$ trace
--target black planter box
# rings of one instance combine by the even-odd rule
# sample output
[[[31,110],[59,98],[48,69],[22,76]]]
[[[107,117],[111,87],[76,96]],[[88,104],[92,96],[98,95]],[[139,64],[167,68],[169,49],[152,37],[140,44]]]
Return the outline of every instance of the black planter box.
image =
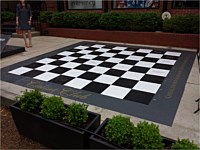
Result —
[[[128,149],[124,147],[122,147],[120,146],[110,142],[105,139],[105,137],[102,137],[101,134],[102,130],[104,129],[107,124],[109,119],[107,117],[103,122],[96,130],[96,131],[93,133],[97,135],[91,135],[89,139],[90,150],[91,149]],[[176,141],[165,137],[163,137],[164,149],[170,149],[172,144],[173,143]]]
[[[59,123],[55,121],[46,119],[39,115],[24,111],[19,108],[19,104],[18,102],[10,106],[11,112],[16,126],[20,134],[30,138],[43,144],[51,148],[73,149],[75,148],[78,149],[88,148],[89,146],[89,136],[91,135],[88,131],[93,132],[100,124],[100,115],[92,112],[88,112],[88,115],[91,121],[83,130],[79,130],[70,126],[67,126],[63,124]]]

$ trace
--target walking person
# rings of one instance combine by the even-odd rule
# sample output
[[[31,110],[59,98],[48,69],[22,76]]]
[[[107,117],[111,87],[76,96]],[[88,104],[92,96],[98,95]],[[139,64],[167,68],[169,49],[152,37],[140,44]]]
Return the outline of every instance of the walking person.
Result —
[[[19,26],[22,31],[22,33],[24,40],[26,48],[32,47],[32,41],[31,28],[32,12],[30,4],[28,4],[26,0],[20,0],[19,4],[17,4],[16,9],[16,25]],[[28,33],[29,45],[27,42],[26,33]]]

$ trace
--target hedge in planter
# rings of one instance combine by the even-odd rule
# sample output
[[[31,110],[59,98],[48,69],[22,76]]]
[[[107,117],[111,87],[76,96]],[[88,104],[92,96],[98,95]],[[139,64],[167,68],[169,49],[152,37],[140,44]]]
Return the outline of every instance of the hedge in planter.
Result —
[[[55,148],[88,148],[88,137],[90,136],[90,132],[95,130],[100,124],[100,115],[87,111],[88,118],[87,122],[84,127],[79,128],[70,125],[64,122],[61,118],[65,117],[66,110],[69,106],[63,103],[60,97],[47,97],[42,100],[42,104],[36,108],[43,108],[35,114],[30,111],[25,111],[20,108],[20,101],[10,106],[12,115],[17,128],[20,134],[24,135],[50,147]],[[40,115],[40,111],[45,118]],[[45,119],[50,118],[52,119]]]
[[[184,150],[182,149],[195,150],[199,150],[198,145],[194,143],[192,142],[194,141],[190,142],[189,139],[181,139],[183,140],[178,139],[174,144],[173,143],[171,148],[172,150],[176,149],[180,149]]]
[[[50,23],[51,21],[52,15],[55,13],[51,11],[41,11],[40,14],[40,22],[43,23]]]
[[[1,18],[1,22],[8,21],[14,21],[15,19],[15,13],[7,11],[2,11],[1,13],[0,11]]]

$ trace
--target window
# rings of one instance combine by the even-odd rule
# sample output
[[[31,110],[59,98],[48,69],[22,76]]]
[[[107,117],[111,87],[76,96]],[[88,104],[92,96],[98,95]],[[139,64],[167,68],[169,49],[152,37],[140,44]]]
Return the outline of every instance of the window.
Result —
[[[199,8],[199,0],[192,1],[190,0],[174,0],[173,4],[173,8]]]
[[[113,8],[120,9],[135,8],[159,8],[159,0],[113,0]]]
[[[71,10],[76,9],[74,10],[81,9],[79,10],[86,9],[102,9],[102,0],[68,0],[68,9],[73,9]]]

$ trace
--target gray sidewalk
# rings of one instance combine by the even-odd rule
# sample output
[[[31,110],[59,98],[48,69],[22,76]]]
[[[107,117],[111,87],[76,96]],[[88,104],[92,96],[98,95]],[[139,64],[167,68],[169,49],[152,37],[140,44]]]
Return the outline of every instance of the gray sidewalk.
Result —
[[[172,127],[167,126],[160,124],[159,125],[160,130],[162,135],[173,139],[182,138],[188,138],[196,143],[200,146],[200,141],[199,112],[193,115],[193,113],[197,108],[197,104],[195,101],[199,96],[199,87],[200,83],[199,78],[199,73],[197,60],[196,58],[186,84],[184,93],[174,120]],[[27,51],[13,56],[12,56],[1,59],[1,68],[17,63],[21,61],[29,59],[55,50],[79,42],[84,41],[80,39],[74,39],[64,38],[45,36],[40,36],[38,37],[33,37],[33,47],[25,50]],[[15,99],[15,96],[20,94],[20,91],[23,91],[27,88],[16,85],[7,82],[1,81],[1,94],[2,100],[8,99],[13,100]],[[100,113],[102,117],[100,118],[103,120],[108,117],[110,118],[114,115],[117,115],[121,113],[116,112],[106,109],[91,105],[89,105],[88,109],[95,112]],[[15,38],[11,38],[8,43],[8,45],[24,46],[24,42],[23,39]],[[160,48],[173,50],[174,49],[179,50],[196,51],[193,49],[173,48],[169,47],[158,47]],[[136,117],[130,116],[134,124],[136,124],[140,121],[142,121],[142,119]],[[68,104],[74,101],[72,100],[64,98],[62,99]],[[117,43],[120,44],[126,44],[124,43]],[[139,44],[135,46],[140,46]],[[130,44],[134,46],[136,45]],[[140,45],[143,46],[145,45]],[[50,95],[52,94],[47,94]],[[127,116],[129,115],[124,115]]]

